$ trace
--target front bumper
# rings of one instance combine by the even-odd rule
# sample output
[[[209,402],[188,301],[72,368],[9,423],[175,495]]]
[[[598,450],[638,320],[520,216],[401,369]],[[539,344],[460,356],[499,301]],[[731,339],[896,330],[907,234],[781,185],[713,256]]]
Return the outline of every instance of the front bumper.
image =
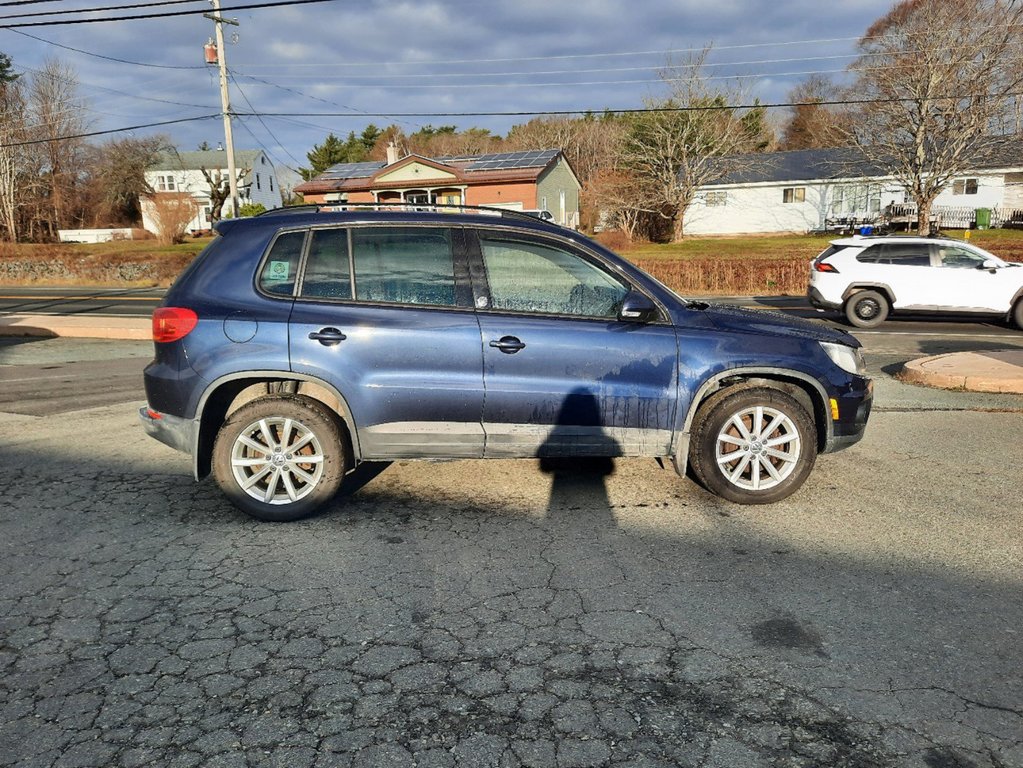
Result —
[[[170,447],[191,455],[194,451],[198,426],[196,421],[154,411],[147,406],[139,408],[139,416],[146,433]]]
[[[863,438],[871,410],[873,397],[873,380],[861,377],[857,382],[861,386],[854,386],[840,396],[834,399],[837,404],[839,418],[832,421],[832,431],[824,451],[828,453],[838,451],[853,445]]]

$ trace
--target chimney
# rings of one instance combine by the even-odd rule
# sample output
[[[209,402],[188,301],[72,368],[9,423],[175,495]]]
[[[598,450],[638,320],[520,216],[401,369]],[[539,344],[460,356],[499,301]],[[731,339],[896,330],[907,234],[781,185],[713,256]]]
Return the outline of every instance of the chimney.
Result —
[[[223,143],[218,141],[217,148],[216,146],[216,151],[224,151],[224,149],[222,144]]]
[[[399,158],[398,155],[398,150],[394,142],[389,142],[386,149],[386,160],[388,165],[390,165],[397,162]]]

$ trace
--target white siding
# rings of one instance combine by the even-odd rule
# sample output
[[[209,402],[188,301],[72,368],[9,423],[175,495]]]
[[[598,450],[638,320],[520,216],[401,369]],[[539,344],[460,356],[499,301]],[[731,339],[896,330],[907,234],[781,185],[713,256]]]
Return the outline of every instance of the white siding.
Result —
[[[887,205],[907,202],[904,191],[889,180],[844,180],[765,183],[742,185],[717,185],[701,189],[685,215],[684,228],[686,233],[696,235],[718,235],[756,233],[806,232],[824,228],[825,220],[844,215],[865,218],[878,215]],[[1001,172],[995,174],[964,174],[960,179],[977,179],[976,194],[955,194],[952,183],[936,199],[934,205],[942,207],[981,208],[1001,207],[1007,204],[1005,174]],[[865,206],[851,211],[836,204],[836,189],[841,188],[848,198],[852,187],[863,187],[867,182],[878,187],[877,203],[869,208]],[[802,202],[784,202],[784,191],[788,188],[804,190]]]
[[[187,228],[189,232],[210,229],[211,223],[206,211],[210,204],[208,183],[199,168],[175,171],[159,170],[147,171],[145,175],[147,183],[155,190],[166,187],[166,177],[173,175],[175,191],[189,192],[198,204],[199,212]],[[282,206],[281,188],[274,166],[264,153],[260,153],[252,168],[245,176],[239,186],[240,205],[250,203],[262,203],[268,210]],[[141,207],[143,228],[150,231],[156,231],[150,208],[143,198]],[[208,169],[215,179],[217,170],[227,179],[227,167],[220,169]],[[222,209],[222,216],[230,212],[230,202],[226,201]],[[161,186],[159,177],[165,177]]]

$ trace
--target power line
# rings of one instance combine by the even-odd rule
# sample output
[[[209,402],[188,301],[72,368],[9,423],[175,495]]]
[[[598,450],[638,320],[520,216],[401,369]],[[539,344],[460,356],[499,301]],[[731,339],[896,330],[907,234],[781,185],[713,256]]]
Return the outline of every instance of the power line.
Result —
[[[786,108],[808,106],[846,106],[911,102],[917,101],[917,97],[878,99],[852,99],[788,102],[733,104],[719,104],[679,107],[605,108],[566,110],[505,111],[451,112],[409,112],[384,114],[368,112],[363,114],[367,117],[405,117],[428,118],[477,117],[508,117],[567,116],[580,115],[674,113]],[[353,117],[352,113],[259,112],[262,117],[292,118],[297,117]],[[947,101],[965,97],[952,95],[931,96],[928,101]],[[1002,94],[1006,98],[1023,96],[1023,92]],[[240,116],[255,116],[256,113],[234,113]]]
[[[298,166],[302,163],[296,158],[290,152],[268,127],[261,116],[257,114],[255,116],[271,138]],[[237,90],[249,107],[255,114],[255,109],[251,102],[232,73],[231,79],[234,83]],[[243,125],[254,139],[257,138],[242,120]],[[290,169],[297,173],[298,171],[294,168]],[[282,162],[285,167],[291,167]]]
[[[14,6],[29,5],[50,2],[60,2],[63,0],[5,0],[4,2],[0,2],[0,6]]]
[[[29,22],[20,22],[13,24],[0,24],[0,29],[11,29],[25,27],[47,26],[124,21],[192,15],[208,13],[205,9],[172,11],[124,16],[109,16],[104,18],[56,20]],[[222,9],[221,13],[243,10],[303,5],[315,3],[331,2],[335,0],[271,0],[267,2],[249,3]]]
[[[126,5],[61,10],[57,11],[40,11],[7,15],[5,19],[27,18],[37,16],[54,16],[113,11],[129,10],[139,8],[176,5],[200,2],[202,0],[159,0],[153,2],[137,3]]]
[[[0,148],[34,145],[58,141],[63,141],[131,131],[155,127],[212,119],[221,117],[220,113],[148,123],[99,131],[85,132],[77,134],[1,144]]]
[[[206,65],[164,65],[151,63],[131,61],[92,52],[44,39],[18,29],[10,29],[11,32],[24,36],[49,45],[81,54],[118,63],[152,68],[178,70],[206,70]]]

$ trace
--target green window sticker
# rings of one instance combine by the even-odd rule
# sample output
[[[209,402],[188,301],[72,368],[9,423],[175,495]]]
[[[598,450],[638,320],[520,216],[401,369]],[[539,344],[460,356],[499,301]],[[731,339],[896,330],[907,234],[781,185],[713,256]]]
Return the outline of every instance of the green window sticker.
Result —
[[[289,278],[290,264],[288,261],[271,261],[269,264],[268,277],[272,280],[277,280],[284,281]]]

